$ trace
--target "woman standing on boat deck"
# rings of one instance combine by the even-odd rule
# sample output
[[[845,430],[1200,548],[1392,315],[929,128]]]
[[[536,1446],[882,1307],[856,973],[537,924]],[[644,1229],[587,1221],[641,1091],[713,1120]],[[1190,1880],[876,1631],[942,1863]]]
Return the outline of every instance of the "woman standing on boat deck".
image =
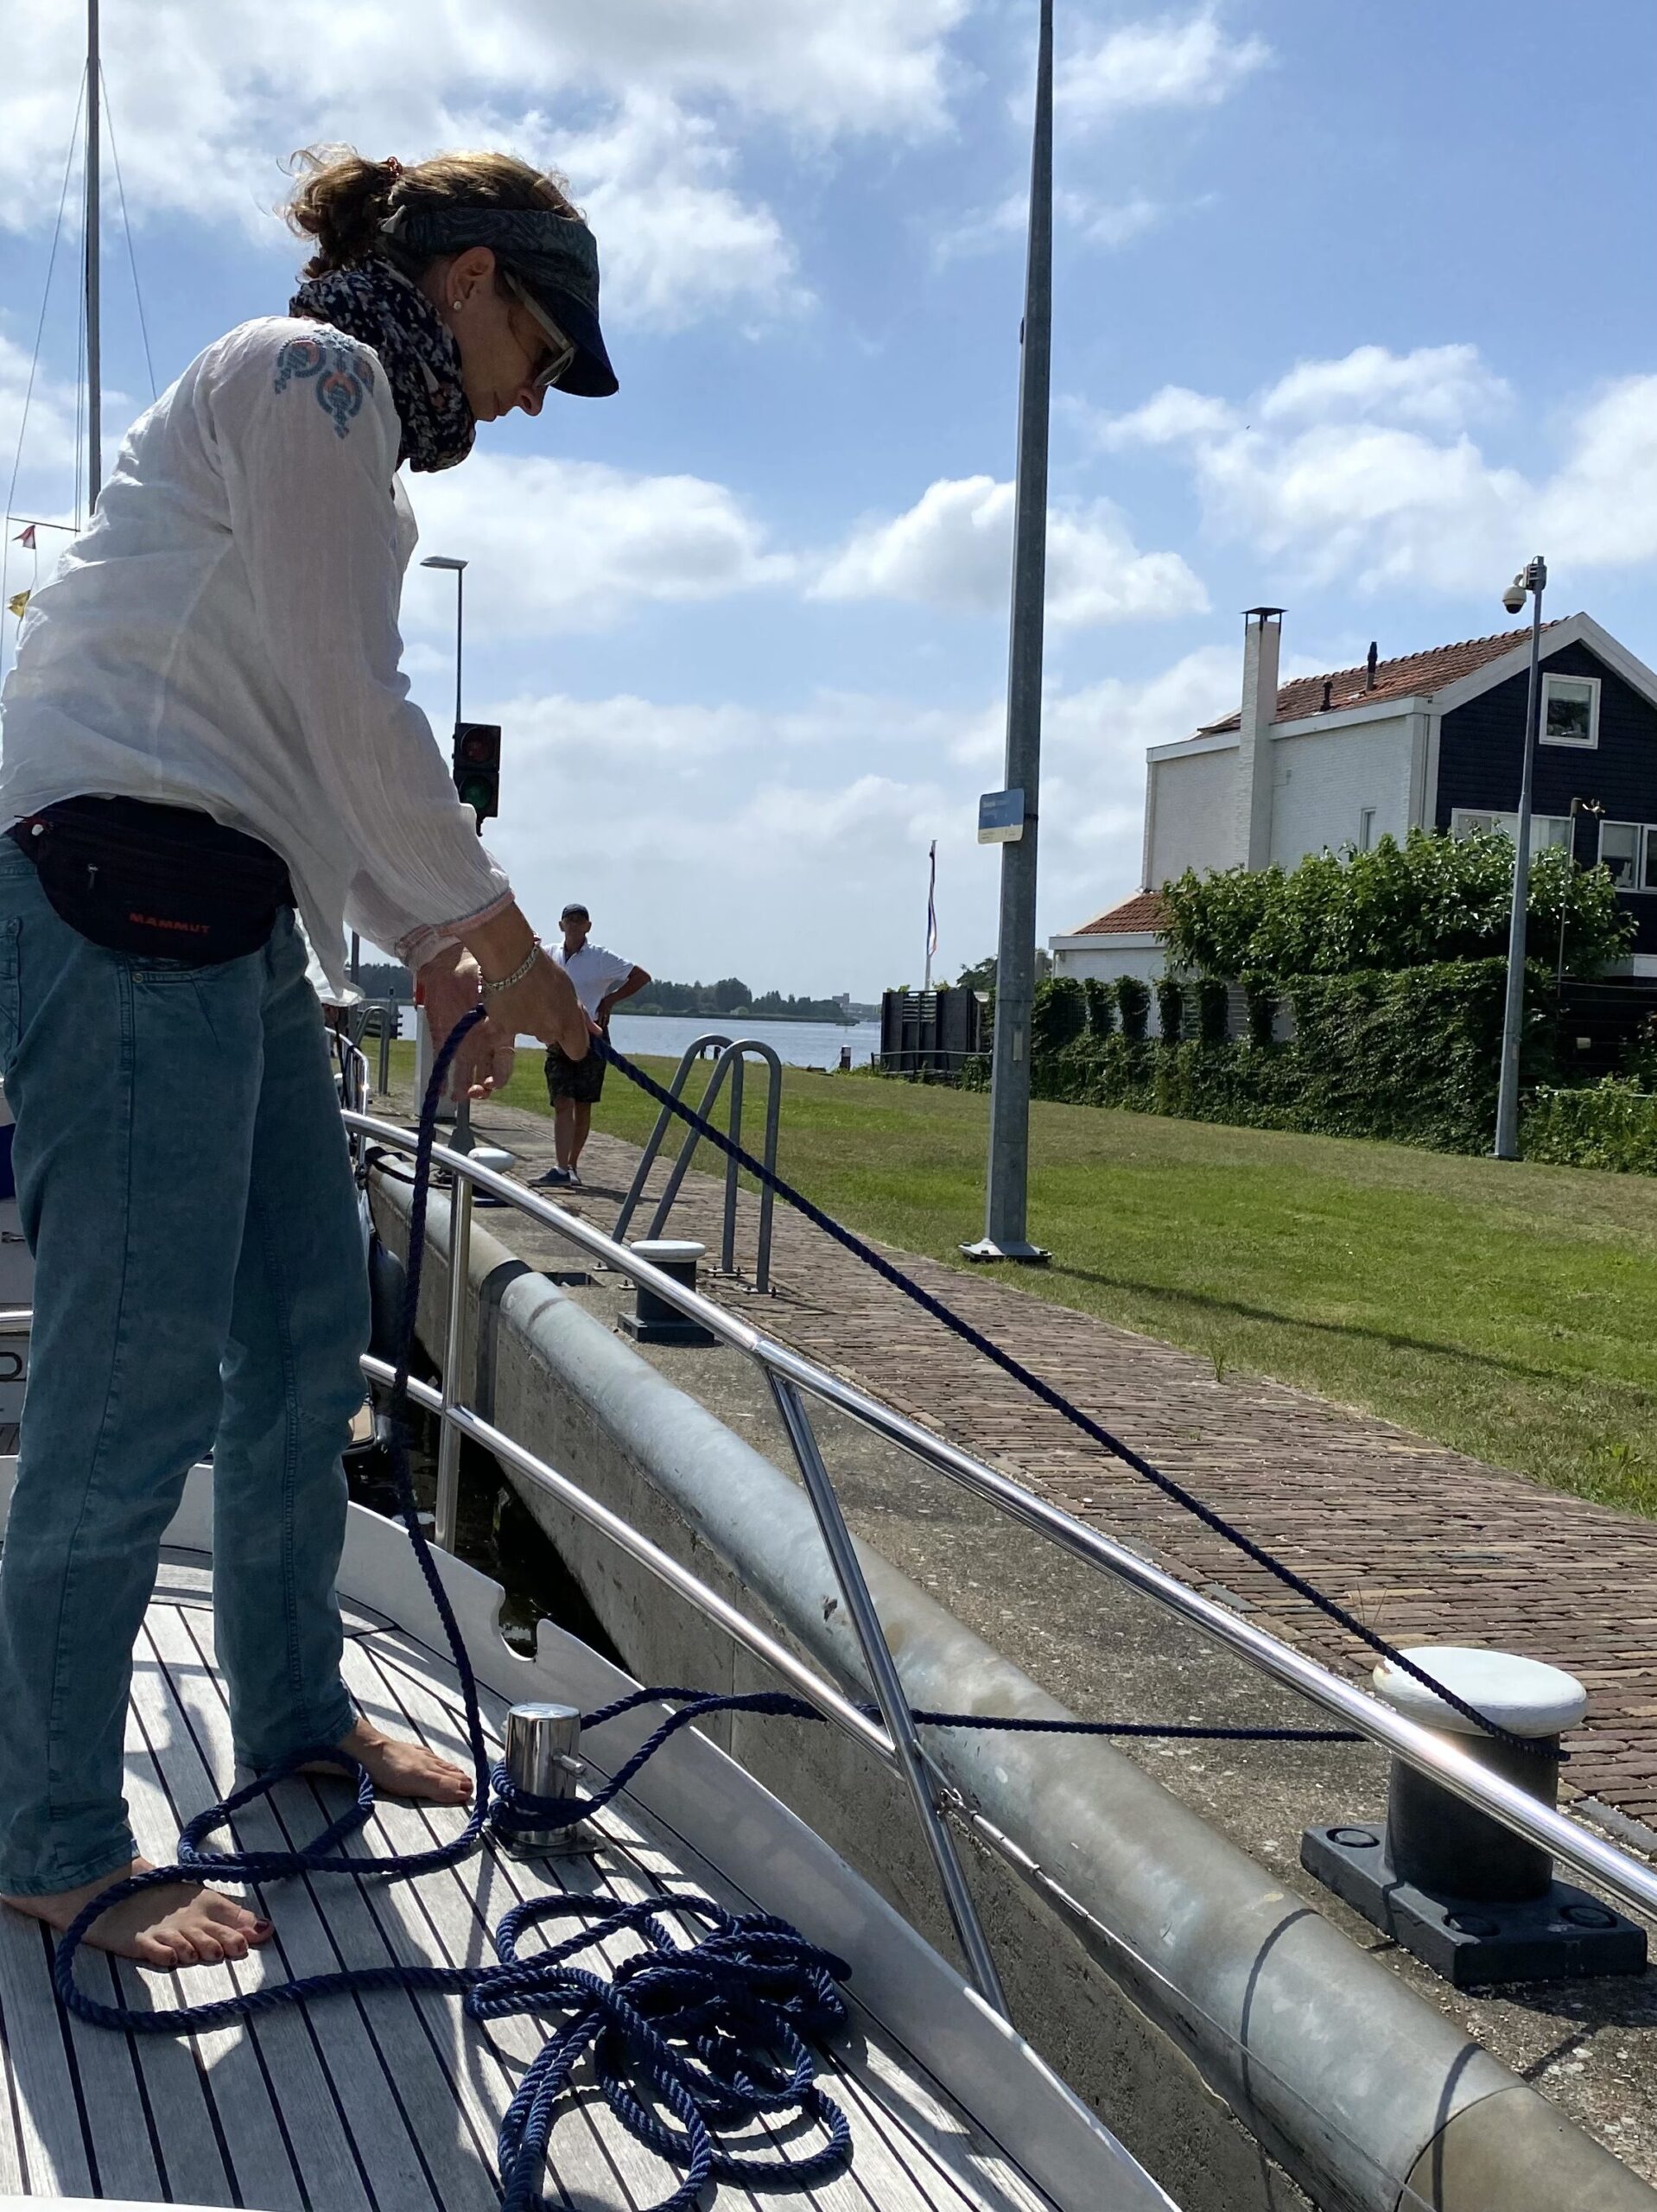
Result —
[[[247,322],[208,347],[132,429],[88,528],[31,604],[3,700],[0,861],[0,1071],[15,1116],[17,1192],[35,1263],[34,1339],[16,1487],[0,1566],[0,1896],[58,1928],[138,1861],[120,1786],[131,1656],[187,1470],[213,1448],[216,1630],[238,1758],[257,1769],[308,1745],[343,1746],[389,1791],[458,1804],[471,1790],[466,1774],[356,1716],[344,1688],[334,1578],[346,1526],[341,1449],[361,1391],[368,1304],[355,1192],[299,918],[336,989],[346,924],[416,967],[440,1034],[483,992],[492,1016],[472,1073],[486,1088],[519,1031],[581,1057],[587,1029],[566,977],[538,947],[399,672],[398,594],[416,533],[397,469],[446,469],[467,457],[478,422],[539,412],[548,388],[602,396],[616,389],[600,328],[594,241],[556,183],[507,156],[476,153],[417,165],[310,156],[289,218],[317,246],[288,315]],[[240,1956],[270,1929],[229,1897],[183,1885],[131,1897],[95,1923],[90,1941],[158,1966]]]

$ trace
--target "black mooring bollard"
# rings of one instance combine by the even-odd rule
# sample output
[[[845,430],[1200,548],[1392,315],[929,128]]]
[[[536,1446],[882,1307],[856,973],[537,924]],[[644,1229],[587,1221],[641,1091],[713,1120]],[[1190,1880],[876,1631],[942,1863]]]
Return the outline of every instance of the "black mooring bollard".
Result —
[[[641,1284],[636,1287],[635,1311],[619,1315],[622,1329],[638,1342],[706,1346],[718,1342],[713,1333]],[[627,1249],[693,1292],[696,1287],[696,1266],[707,1253],[703,1243],[689,1240],[649,1239],[637,1241]]]
[[[1305,1831],[1301,1863],[1370,1921],[1459,1987],[1514,1980],[1643,1971],[1646,1947],[1643,1930],[1581,1890],[1554,1881],[1550,1853],[1460,1799],[1415,1766],[1394,1759],[1385,1828],[1356,1821]],[[1429,1645],[1406,1653],[1438,1682],[1509,1732],[1536,1742],[1534,1753],[1494,1738],[1389,1660],[1374,1671],[1375,1693],[1394,1708],[1546,1805],[1557,1802],[1559,1737],[1584,1717],[1588,1697],[1581,1683],[1560,1669],[1508,1653]]]

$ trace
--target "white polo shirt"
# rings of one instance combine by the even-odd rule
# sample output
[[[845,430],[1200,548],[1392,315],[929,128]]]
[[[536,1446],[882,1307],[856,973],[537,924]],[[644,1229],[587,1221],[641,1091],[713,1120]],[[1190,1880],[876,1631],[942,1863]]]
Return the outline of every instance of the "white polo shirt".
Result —
[[[589,941],[568,957],[561,942],[553,950],[552,957],[568,974],[585,1014],[594,1020],[602,1000],[615,985],[625,980],[635,964]]]

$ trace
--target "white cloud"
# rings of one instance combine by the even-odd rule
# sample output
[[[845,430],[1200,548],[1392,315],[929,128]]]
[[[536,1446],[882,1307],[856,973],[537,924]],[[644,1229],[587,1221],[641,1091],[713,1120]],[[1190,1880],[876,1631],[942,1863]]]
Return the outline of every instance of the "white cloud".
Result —
[[[1165,220],[1168,209],[1136,191],[1121,200],[1108,200],[1086,191],[1060,187],[1054,194],[1054,219],[1080,242],[1113,250],[1127,245]],[[1020,186],[993,207],[972,216],[955,228],[944,231],[933,245],[934,259],[941,265],[972,255],[991,251],[1025,239],[1027,226],[1028,200],[1026,189]]]
[[[1123,246],[1162,223],[1167,210],[1138,192],[1121,200],[1106,200],[1076,190],[1061,190],[1056,194],[1055,211],[1057,219],[1067,224],[1082,241],[1111,249]]]
[[[689,475],[645,475],[594,462],[479,453],[462,469],[419,479],[413,488],[425,549],[467,557],[467,630],[486,637],[587,631],[613,624],[640,602],[695,602],[786,582],[796,572],[792,557],[768,549],[764,531],[727,486]],[[415,569],[405,602],[411,629],[444,634],[451,595]]]
[[[734,158],[708,123],[657,94],[633,93],[607,125],[549,149],[546,158],[562,161],[579,202],[606,245],[605,272],[606,309],[623,318],[672,328],[732,306],[775,309],[804,303],[807,296],[797,282],[794,253],[770,209],[744,200],[727,182]]]
[[[549,7],[542,0],[402,0],[396,8],[340,8],[333,0],[291,0],[274,11],[260,0],[153,0],[142,9],[113,10],[104,28],[104,54],[128,199],[136,217],[159,213],[238,223],[265,245],[282,244],[272,215],[286,189],[277,165],[297,143],[337,139],[410,159],[444,145],[492,143],[569,172],[593,208],[619,309],[670,325],[743,300],[763,308],[793,301],[792,257],[771,211],[742,194],[727,135],[734,111],[816,137],[927,134],[946,120],[947,41],[968,0],[604,0],[603,6]],[[56,200],[42,181],[61,173],[82,61],[83,17],[70,8],[9,9],[0,99],[0,227],[37,228],[52,219]]]
[[[75,455],[76,396],[73,391],[37,370],[30,390],[30,355],[21,346],[0,333],[0,454],[8,480],[18,448],[27,407],[28,438],[23,459],[33,470],[73,465]]]
[[[1300,362],[1264,395],[1259,412],[1267,421],[1321,420],[1344,416],[1388,418],[1440,429],[1453,429],[1506,404],[1512,397],[1509,386],[1485,365],[1476,346],[1456,344],[1395,354],[1378,345],[1361,346],[1342,359]]]
[[[1487,455],[1469,426],[1508,404],[1510,390],[1470,346],[1448,346],[1399,355],[1366,346],[1339,360],[1304,362],[1246,406],[1176,387],[1165,388],[1139,409],[1098,426],[1106,449],[1148,445],[1181,450],[1189,460],[1211,531],[1268,556],[1285,556],[1311,582],[1350,576],[1367,589],[1402,582],[1451,593],[1488,588],[1535,543],[1545,543],[1557,569],[1630,565],[1657,559],[1657,377],[1627,378],[1583,403],[1565,428],[1562,457],[1552,475],[1539,480]]]
[[[966,613],[996,613],[1006,608],[1010,585],[1014,487],[986,476],[935,481],[911,508],[893,518],[865,524],[828,563],[811,588],[811,595],[829,600],[891,598]],[[1114,509],[1101,501],[1082,509],[1050,511],[1047,560],[1047,615],[1057,627],[1200,611],[1207,605],[1202,585],[1178,555],[1169,552],[1140,553]]]
[[[1228,403],[1180,386],[1165,385],[1138,410],[1104,420],[1098,426],[1099,438],[1108,450],[1138,445],[1163,446],[1220,436],[1240,426],[1240,418]]]
[[[1072,54],[1061,64],[1057,75],[1056,99],[1073,124],[1102,124],[1132,111],[1218,105],[1271,59],[1271,48],[1260,38],[1230,39],[1221,27],[1216,9],[1206,7],[1186,17],[1125,24],[1108,33],[1099,43]]]

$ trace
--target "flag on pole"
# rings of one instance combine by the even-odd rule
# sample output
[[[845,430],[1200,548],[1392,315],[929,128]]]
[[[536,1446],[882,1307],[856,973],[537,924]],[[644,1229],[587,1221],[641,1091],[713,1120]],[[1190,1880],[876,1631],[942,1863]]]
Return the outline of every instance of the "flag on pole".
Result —
[[[25,547],[33,550],[35,545],[35,525],[31,523],[19,534],[16,541]]]
[[[930,847],[930,867],[926,946],[926,984],[930,988],[931,963],[936,953],[938,942],[936,912],[936,844],[934,839]]]
[[[11,596],[7,602],[9,613],[21,620],[29,604],[31,594],[29,591],[24,589]]]

